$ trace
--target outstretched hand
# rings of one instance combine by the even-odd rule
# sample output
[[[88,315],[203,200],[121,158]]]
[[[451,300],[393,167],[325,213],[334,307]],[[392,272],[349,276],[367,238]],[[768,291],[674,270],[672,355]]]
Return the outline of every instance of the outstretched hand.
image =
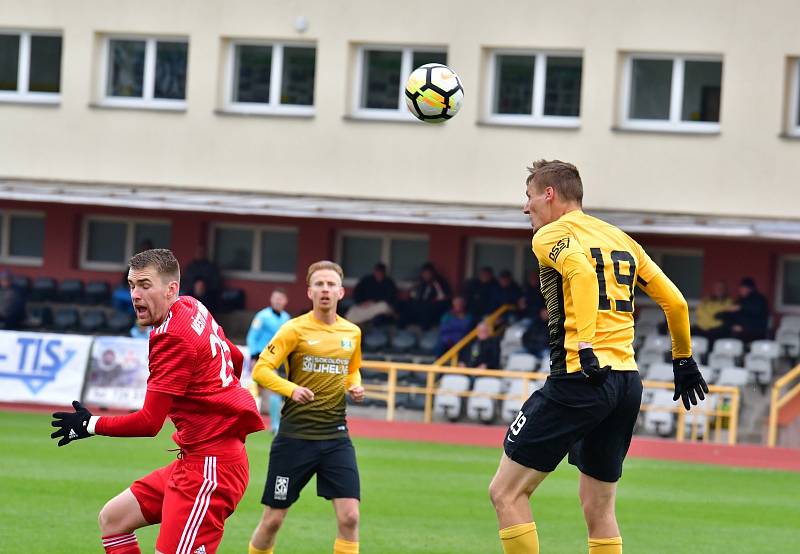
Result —
[[[90,437],[92,434],[88,432],[88,424],[92,416],[91,412],[87,409],[78,401],[73,401],[72,405],[75,411],[73,412],[56,412],[52,414],[53,420],[50,424],[58,429],[51,434],[52,439],[60,439],[58,443],[59,448],[73,441]]]

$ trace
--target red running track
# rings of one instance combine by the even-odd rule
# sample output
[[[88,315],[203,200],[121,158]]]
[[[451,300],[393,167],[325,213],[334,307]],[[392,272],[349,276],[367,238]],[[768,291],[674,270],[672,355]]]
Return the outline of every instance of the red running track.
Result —
[[[755,445],[727,445],[685,442],[681,443],[672,440],[634,437],[629,454],[633,457],[723,465],[736,467],[773,469],[800,471],[800,449],[771,448]],[[356,418],[348,418],[348,424],[352,435],[356,437],[417,441],[451,444],[492,447],[497,448],[499,454],[506,427],[481,425],[437,423],[426,424],[417,422],[388,422],[379,420]],[[26,404],[0,403],[0,410],[45,413],[64,409],[63,407]],[[113,412],[100,412],[96,415],[110,415],[128,412],[117,411]]]

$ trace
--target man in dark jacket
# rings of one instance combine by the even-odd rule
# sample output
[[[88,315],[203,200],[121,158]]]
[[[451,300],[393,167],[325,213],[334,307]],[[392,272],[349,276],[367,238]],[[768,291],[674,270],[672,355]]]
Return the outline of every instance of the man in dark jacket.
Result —
[[[12,284],[11,275],[3,270],[0,274],[0,328],[13,330],[20,328],[25,317],[25,298],[22,292]]]
[[[758,291],[754,280],[748,276],[741,280],[739,287],[739,297],[735,305],[724,315],[724,319],[729,323],[732,336],[746,342],[762,339],[766,337],[769,313],[768,303],[765,296]]]
[[[497,338],[491,335],[491,329],[486,322],[481,322],[476,327],[477,338],[459,352],[459,365],[472,368],[495,369],[499,368],[500,362],[500,353]]]

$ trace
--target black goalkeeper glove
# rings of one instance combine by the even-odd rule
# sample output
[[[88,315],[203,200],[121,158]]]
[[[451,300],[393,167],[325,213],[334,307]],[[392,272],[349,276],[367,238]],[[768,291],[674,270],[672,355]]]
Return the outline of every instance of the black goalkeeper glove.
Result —
[[[701,400],[705,400],[705,393],[709,392],[708,387],[698,368],[696,363],[692,357],[673,359],[673,368],[675,389],[673,402],[681,398],[686,410],[690,410],[690,403],[697,406],[697,396]]]
[[[595,386],[600,386],[604,383],[611,368],[610,366],[600,367],[598,359],[594,353],[592,348],[584,348],[578,351],[580,361],[581,371],[584,376],[588,379],[589,383]]]
[[[79,401],[73,401],[72,405],[76,412],[57,412],[52,414],[53,420],[50,424],[58,429],[51,434],[51,438],[56,439],[60,438],[58,444],[59,448],[75,440],[83,439],[92,436],[88,431],[88,425],[92,415]]]

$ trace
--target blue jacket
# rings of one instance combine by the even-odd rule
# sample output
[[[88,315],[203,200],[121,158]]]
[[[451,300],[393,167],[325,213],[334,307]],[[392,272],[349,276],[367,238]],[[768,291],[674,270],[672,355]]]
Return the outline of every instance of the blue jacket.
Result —
[[[256,314],[252,322],[246,338],[246,342],[251,356],[258,356],[269,343],[280,327],[290,319],[289,315],[285,310],[277,315],[271,307],[267,307]]]

